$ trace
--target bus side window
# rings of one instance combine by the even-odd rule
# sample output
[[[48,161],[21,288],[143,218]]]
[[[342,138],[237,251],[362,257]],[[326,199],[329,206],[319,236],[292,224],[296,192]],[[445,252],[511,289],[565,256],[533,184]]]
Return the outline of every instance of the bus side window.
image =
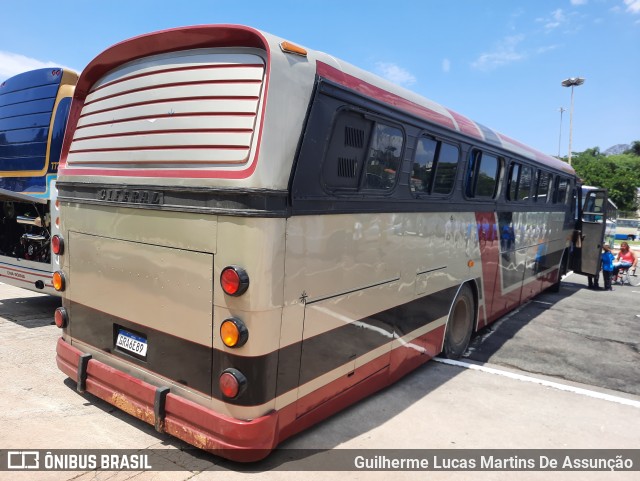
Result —
[[[400,169],[403,141],[404,137],[402,131],[398,128],[380,123],[376,123],[373,133],[366,166],[362,184],[362,189],[371,189],[389,191],[394,187],[397,176]]]
[[[466,193],[468,197],[494,198],[499,184],[501,169],[501,161],[495,156],[478,151],[472,151],[467,179]]]
[[[531,195],[532,173],[532,169],[526,166],[522,166],[518,189],[518,195],[517,199],[520,201],[525,201],[529,200]]]
[[[535,199],[537,202],[546,203],[548,198],[549,191],[551,182],[551,175],[541,170],[538,170],[537,190]]]
[[[433,139],[426,137],[421,137],[418,141],[412,170],[411,183],[411,191],[414,193],[429,193],[433,176],[434,164],[438,142]]]
[[[517,200],[518,184],[519,175],[520,175],[521,164],[517,163],[512,163],[510,169],[510,173],[509,177],[508,184],[507,196],[508,200],[513,201]]]
[[[426,137],[421,137],[418,142],[412,171],[411,186],[412,192],[419,194],[423,193],[444,194],[446,195],[451,193],[453,189],[458,165],[459,155],[459,150],[457,146],[445,142],[439,141]]]
[[[433,191],[434,194],[449,194],[453,191],[459,160],[459,150],[457,146],[445,142],[441,142],[436,165],[436,170]]]

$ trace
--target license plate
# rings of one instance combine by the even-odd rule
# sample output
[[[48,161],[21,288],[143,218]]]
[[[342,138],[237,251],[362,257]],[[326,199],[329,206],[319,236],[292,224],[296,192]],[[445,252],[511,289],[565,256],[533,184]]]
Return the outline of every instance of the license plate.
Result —
[[[147,340],[143,337],[129,332],[124,330],[119,330],[116,342],[116,346],[128,352],[135,354],[139,356],[146,356],[147,350]]]

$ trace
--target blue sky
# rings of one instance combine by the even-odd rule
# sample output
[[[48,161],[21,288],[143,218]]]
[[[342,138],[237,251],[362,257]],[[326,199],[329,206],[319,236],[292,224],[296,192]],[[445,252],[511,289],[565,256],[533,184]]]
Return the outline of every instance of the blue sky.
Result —
[[[616,144],[640,140],[640,0],[391,0],[253,1],[182,0],[178,2],[138,0],[81,1],[0,0],[0,81],[21,72],[45,66],[64,66],[80,71],[97,54],[117,42],[147,32],[186,25],[224,23],[236,23],[252,26],[316,50],[321,50],[394,81],[471,118],[549,154],[557,155],[560,131],[560,107],[567,109],[563,116],[561,154],[565,156],[568,150],[570,90],[559,85],[564,78],[579,76],[586,78],[585,84],[575,89],[573,137],[574,152],[597,146],[603,150]]]

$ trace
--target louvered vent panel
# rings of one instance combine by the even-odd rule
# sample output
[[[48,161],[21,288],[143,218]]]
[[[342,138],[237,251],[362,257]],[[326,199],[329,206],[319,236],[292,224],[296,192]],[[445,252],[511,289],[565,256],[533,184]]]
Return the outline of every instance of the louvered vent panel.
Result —
[[[364,130],[348,126],[345,126],[345,146],[357,148],[362,148],[364,144]]]
[[[357,158],[350,158],[338,157],[338,177],[347,178],[355,178],[357,171]]]
[[[255,133],[262,95],[265,68],[263,59],[255,55],[182,52],[174,56],[152,57],[131,63],[109,74],[98,82],[87,97],[71,145],[68,161],[69,167],[99,167],[172,169],[236,167],[249,163],[255,144]]]

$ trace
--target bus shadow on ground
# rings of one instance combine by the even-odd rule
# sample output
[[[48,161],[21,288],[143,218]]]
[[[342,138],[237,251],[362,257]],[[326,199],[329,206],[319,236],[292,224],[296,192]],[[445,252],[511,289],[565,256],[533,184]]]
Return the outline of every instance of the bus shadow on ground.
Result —
[[[0,317],[24,327],[29,328],[37,328],[53,324],[53,317],[55,309],[61,305],[61,299],[55,296],[41,295],[43,296],[23,297],[0,300]]]

